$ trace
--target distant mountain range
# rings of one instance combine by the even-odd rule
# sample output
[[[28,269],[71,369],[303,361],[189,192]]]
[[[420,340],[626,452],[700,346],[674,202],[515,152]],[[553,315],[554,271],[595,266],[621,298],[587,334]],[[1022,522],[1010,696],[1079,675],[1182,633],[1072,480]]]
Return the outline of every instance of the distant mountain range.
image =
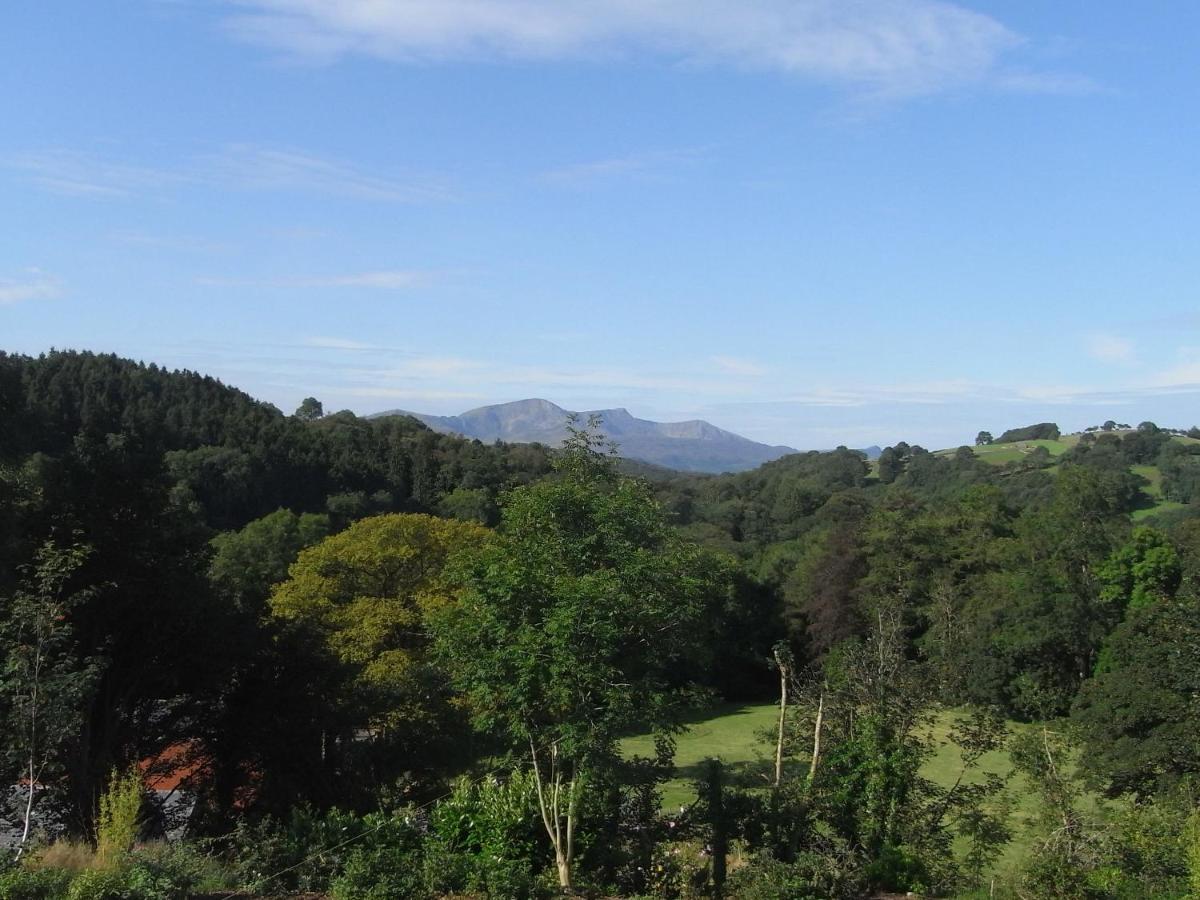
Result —
[[[772,446],[753,441],[700,420],[663,423],[636,418],[624,408],[578,412],[582,423],[591,415],[601,416],[603,432],[617,444],[621,456],[683,471],[715,473],[748,470],[796,451],[788,446]],[[438,416],[402,410],[390,410],[377,416],[404,415],[416,418],[435,431],[491,442],[497,440],[513,443],[535,442],[558,447],[567,435],[566,425],[571,412],[543,399],[529,399],[474,409],[456,416]]]

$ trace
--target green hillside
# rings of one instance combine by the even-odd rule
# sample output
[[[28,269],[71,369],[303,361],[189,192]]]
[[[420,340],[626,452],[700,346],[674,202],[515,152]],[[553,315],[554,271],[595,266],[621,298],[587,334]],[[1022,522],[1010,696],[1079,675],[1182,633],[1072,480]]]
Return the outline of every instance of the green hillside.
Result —
[[[1078,435],[1070,435],[1058,440],[1036,440],[989,444],[973,448],[976,455],[985,461],[999,465],[1017,461],[1027,456],[1038,447],[1044,448],[1054,457],[1059,456],[1078,443]]]
[[[1077,433],[1064,435],[1056,440],[1036,440],[997,442],[970,447],[977,458],[999,467],[1031,459],[1032,454],[1040,448],[1048,452],[1052,460],[1048,468],[1051,473],[1056,472],[1058,459],[1079,445],[1083,434]],[[1133,520],[1140,521],[1164,513],[1186,508],[1187,504],[1165,498],[1163,494],[1163,474],[1157,465],[1144,464],[1130,466],[1129,471],[1145,481],[1141,486],[1144,502],[1130,514]],[[1196,445],[1200,443],[1196,438],[1180,435],[1171,435],[1170,441],[1185,445]],[[936,451],[936,456],[949,457],[956,453],[957,448]],[[1128,431],[1114,432],[1117,436],[1133,433]]]

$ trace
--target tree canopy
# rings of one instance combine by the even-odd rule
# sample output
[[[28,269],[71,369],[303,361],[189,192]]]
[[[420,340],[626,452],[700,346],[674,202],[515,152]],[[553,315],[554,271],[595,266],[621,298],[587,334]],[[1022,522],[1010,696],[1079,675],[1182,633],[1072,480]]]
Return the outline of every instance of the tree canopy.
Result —
[[[699,648],[704,612],[730,590],[728,572],[719,560],[678,539],[644,483],[620,476],[588,431],[579,431],[557,461],[555,478],[515,490],[505,499],[498,536],[461,564],[462,602],[435,619],[439,650],[480,727],[504,734],[514,748],[525,747],[539,770],[546,828],[555,847],[561,884],[570,886],[574,834],[584,778],[604,776],[617,761],[617,737],[637,726],[668,731],[678,720],[683,696],[677,672]]]

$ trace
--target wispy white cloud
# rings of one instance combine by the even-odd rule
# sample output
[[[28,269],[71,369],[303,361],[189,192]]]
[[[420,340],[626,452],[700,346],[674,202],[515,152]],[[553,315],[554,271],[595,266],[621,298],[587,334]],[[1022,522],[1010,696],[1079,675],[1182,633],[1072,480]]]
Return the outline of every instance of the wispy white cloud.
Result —
[[[1043,384],[1018,387],[1009,394],[1000,398],[1008,402],[1035,401],[1051,404],[1078,405],[1095,401],[1106,402],[1112,398],[1112,392],[1099,391],[1084,386],[1061,384]]]
[[[1130,340],[1116,335],[1105,333],[1095,333],[1088,336],[1086,342],[1089,355],[1099,361],[1109,363],[1127,363],[1134,360],[1134,347]]]
[[[117,243],[134,246],[194,253],[217,253],[232,249],[233,244],[196,237],[164,234],[156,234],[133,230],[113,231],[108,237]]]
[[[187,186],[217,187],[226,190],[299,192],[379,202],[420,203],[450,199],[452,193],[444,182],[429,174],[377,173],[351,163],[297,150],[235,143],[202,155],[188,157],[170,166],[143,165],[82,152],[56,149],[0,156],[0,167],[24,175],[31,183],[56,194],[96,199],[117,199],[157,194]]]
[[[300,286],[309,287],[332,287],[365,288],[384,290],[404,290],[429,282],[430,273],[410,270],[382,270],[318,278],[299,279],[295,282]]]
[[[767,374],[767,369],[760,364],[750,360],[730,356],[718,355],[710,357],[712,363],[722,372],[732,375],[746,377],[760,377]]]
[[[27,272],[25,277],[16,279],[0,279],[0,307],[40,299],[51,299],[61,294],[60,280],[35,269]]]
[[[254,190],[301,190],[359,199],[410,203],[444,199],[449,195],[446,187],[428,176],[399,177],[372,173],[347,163],[299,151],[250,145],[232,145],[199,161],[201,177],[235,187]]]
[[[320,276],[296,276],[261,278],[243,278],[216,276],[205,276],[197,279],[198,284],[215,287],[304,288],[352,288],[387,291],[401,291],[428,284],[433,277],[430,272],[414,270],[381,270],[354,273]]]
[[[974,397],[985,397],[994,398],[999,389],[965,380],[940,381],[848,386],[822,386],[784,393],[781,401],[800,405],[820,407],[856,407],[879,403],[894,404],[938,404],[955,402]]]
[[[547,182],[563,185],[579,185],[612,178],[657,174],[669,169],[689,164],[701,158],[705,152],[697,149],[651,151],[569,165],[542,172],[541,179]]]
[[[492,59],[525,60],[592,59],[646,53],[672,61],[771,70],[864,88],[876,94],[917,95],[1005,77],[1003,57],[1023,44],[1023,39],[995,18],[946,0],[594,0],[588,3],[551,0],[239,0],[244,11],[229,17],[227,27],[236,37],[321,62],[354,53],[404,62]],[[1036,90],[1036,73],[1008,76],[1013,87]]]
[[[1200,391],[1200,359],[1193,363],[1183,363],[1152,379],[1133,382],[1115,388],[1081,384],[990,384],[967,381],[956,381],[810,388],[802,391],[782,392],[772,402],[803,407],[843,408],[915,406],[953,406],[966,404],[1017,405],[1035,403],[1046,405],[1087,406],[1136,403],[1148,398]]]
[[[460,380],[464,376],[474,374],[483,375],[475,381],[486,381],[490,374],[488,365],[482,361],[465,359],[456,357],[416,356],[379,373],[381,378],[388,379]]]
[[[304,346],[322,349],[350,351],[373,351],[381,348],[374,345],[358,341],[343,338],[324,336],[309,337],[302,342]]]
[[[1179,349],[1176,355],[1176,362],[1166,368],[1159,371],[1152,376],[1151,383],[1161,389],[1168,390],[1172,388],[1200,388],[1200,348],[1185,347]]]
[[[165,169],[99,158],[92,155],[69,150],[53,149],[45,151],[20,153],[0,157],[0,166],[23,174],[33,183],[49,192],[69,196],[104,199],[123,198],[156,190],[187,180],[185,175]]]
[[[552,331],[548,332],[542,332],[531,335],[532,339],[548,343],[561,344],[579,343],[593,339],[591,334],[584,331]]]
[[[1047,72],[1030,72],[1012,71],[999,74],[993,79],[997,88],[1015,93],[1028,93],[1067,96],[1081,96],[1110,93],[1109,89],[1090,77],[1073,73]]]
[[[338,391],[348,396],[369,399],[404,400],[451,401],[485,401],[488,395],[467,391],[454,391],[434,390],[426,388],[377,387],[367,386],[354,386],[347,388],[336,386],[328,386],[329,392]],[[418,408],[417,412],[426,412]]]
[[[353,352],[376,350],[383,355],[400,356],[400,361],[345,365],[341,372],[347,387],[357,389],[412,391],[442,390],[465,395],[498,397],[553,396],[647,396],[659,393],[671,393],[692,396],[737,397],[752,395],[749,386],[731,383],[729,379],[709,374],[667,373],[649,370],[588,365],[553,367],[449,356],[427,355],[397,349],[393,350],[342,338],[318,338],[305,341],[305,345],[317,348]]]

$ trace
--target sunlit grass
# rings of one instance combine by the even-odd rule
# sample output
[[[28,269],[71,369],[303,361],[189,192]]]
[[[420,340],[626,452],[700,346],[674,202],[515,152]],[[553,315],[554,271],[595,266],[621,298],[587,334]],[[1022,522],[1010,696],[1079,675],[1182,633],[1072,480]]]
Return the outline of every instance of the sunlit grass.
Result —
[[[696,800],[695,782],[704,761],[715,756],[725,763],[732,783],[748,788],[766,786],[773,773],[773,735],[777,724],[778,706],[774,704],[723,704],[698,717],[687,731],[678,738],[676,760],[678,775],[663,787],[663,808],[672,810]],[[1014,836],[997,861],[994,872],[1001,880],[1014,873],[1028,856],[1037,838],[1038,799],[1023,777],[1015,774],[1006,748],[985,753],[977,767],[963,778],[966,783],[980,781],[988,772],[1009,778],[1006,793],[1009,826]],[[963,768],[959,748],[949,740],[956,711],[946,711],[937,716],[929,734],[934,748],[922,770],[925,777],[946,788],[954,784]],[[653,741],[647,734],[624,739],[621,747],[626,754],[653,755]],[[799,777],[807,769],[807,759],[791,757],[785,767]],[[1040,726],[1010,722],[1007,727],[1014,734]]]

